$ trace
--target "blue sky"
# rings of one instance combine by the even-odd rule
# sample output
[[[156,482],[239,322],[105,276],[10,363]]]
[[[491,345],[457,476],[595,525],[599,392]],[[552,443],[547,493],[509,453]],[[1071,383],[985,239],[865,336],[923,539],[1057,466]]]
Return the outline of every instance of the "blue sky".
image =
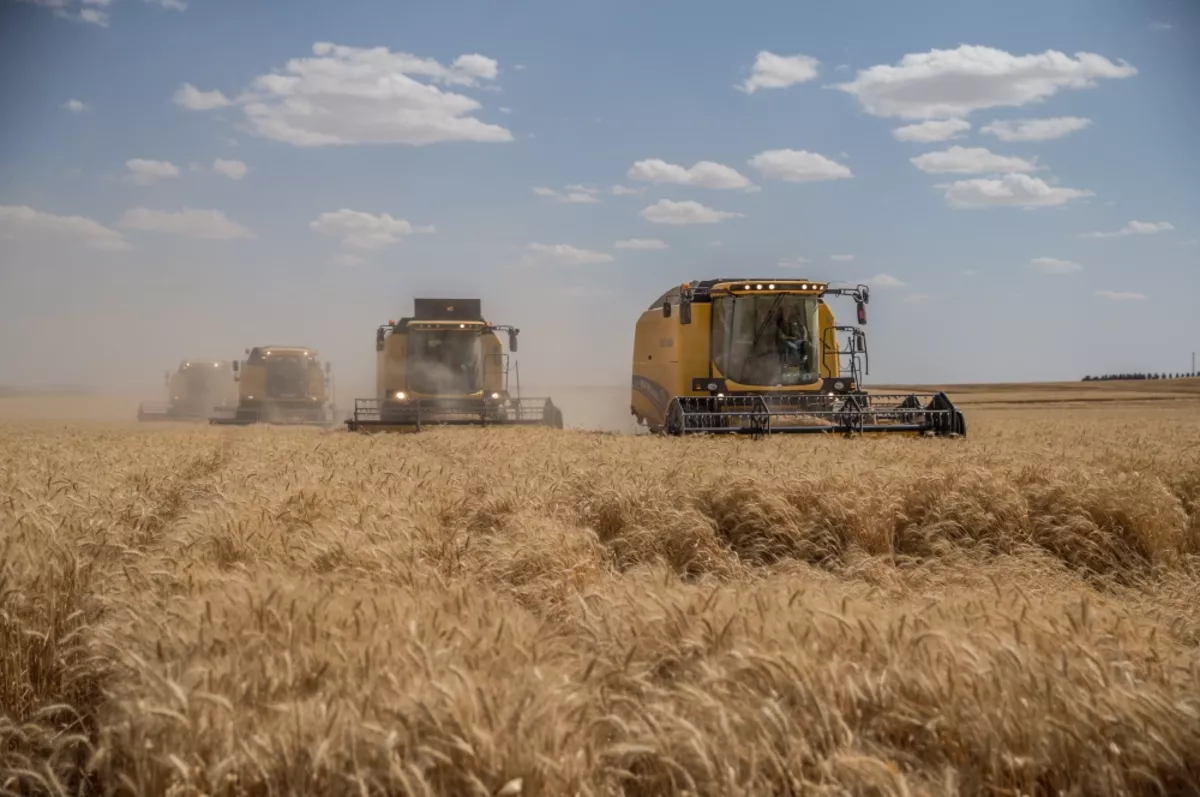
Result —
[[[351,385],[372,383],[374,327],[411,311],[412,296],[480,296],[489,320],[520,326],[522,379],[543,384],[626,384],[635,318],[668,286],[690,278],[779,274],[870,283],[871,380],[974,381],[1069,379],[1107,370],[1183,370],[1200,342],[1200,189],[1197,12],[1188,0],[1013,2],[520,2],[223,2],[203,0],[0,0],[0,101],[0,383],[153,384],[182,357],[231,357],[259,342],[318,346]],[[853,305],[833,304],[849,320]]]

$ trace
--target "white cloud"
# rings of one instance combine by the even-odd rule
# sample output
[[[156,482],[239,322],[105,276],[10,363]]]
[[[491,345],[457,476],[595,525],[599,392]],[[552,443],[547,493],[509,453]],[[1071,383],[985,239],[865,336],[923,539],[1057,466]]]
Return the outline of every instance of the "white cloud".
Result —
[[[525,265],[551,264],[569,266],[603,263],[613,261],[613,256],[607,253],[577,248],[566,244],[552,244],[530,243],[526,249],[526,254],[523,260]]]
[[[125,164],[129,172],[128,179],[135,184],[141,186],[148,186],[160,180],[177,178],[180,174],[180,169],[170,162],[142,159],[130,159]]]
[[[736,88],[747,93],[753,93],[759,89],[774,88],[784,88],[797,84],[813,80],[817,77],[820,62],[815,58],[805,55],[782,56],[766,51],[759,51],[756,57],[751,76]]]
[[[892,132],[893,137],[901,141],[929,143],[961,138],[963,134],[971,129],[971,123],[963,119],[954,118],[942,120],[931,120],[895,128]]]
[[[184,0],[144,0],[144,1],[164,8],[183,12],[187,7],[187,2]]]
[[[478,87],[481,82],[495,79],[499,71],[497,61],[479,54],[461,55],[447,66],[435,60],[381,47],[359,48],[319,42],[312,46],[313,57],[290,59],[279,72],[258,76],[238,99],[249,124],[260,136],[304,147],[368,144],[401,144],[418,146],[447,141],[512,142],[512,133],[504,127],[483,122],[470,115],[482,107],[477,100],[432,85]]]
[[[958,208],[980,208],[1000,206],[1011,206],[1027,208],[1062,206],[1075,199],[1094,196],[1094,191],[1052,186],[1041,179],[1024,174],[1007,174],[998,178],[979,178],[959,181],[946,185],[935,186],[945,190],[945,199],[952,206]]]
[[[1030,260],[1029,267],[1041,273],[1049,275],[1062,275],[1076,273],[1083,270],[1083,266],[1076,262],[1063,259],[1048,257],[1040,257]]]
[[[1094,232],[1083,234],[1087,238],[1103,238],[1120,237],[1132,235],[1145,235],[1156,234],[1175,230],[1174,226],[1169,222],[1146,222],[1134,220],[1129,222],[1122,228],[1113,232]]]
[[[1137,69],[1123,60],[1115,63],[1095,53],[1079,52],[1073,57],[1054,50],[1018,56],[992,47],[963,45],[955,49],[906,54],[897,65],[882,64],[858,71],[854,80],[833,86],[854,95],[867,112],[876,116],[916,119],[940,119],[966,116],[977,110],[999,107],[1018,107],[1041,102],[1064,90],[1076,90],[1094,87],[1099,79],[1121,79],[1136,75]]]
[[[69,0],[19,0],[23,2],[50,9],[56,17],[73,21],[93,24],[103,27],[108,27],[110,17],[108,13],[88,6],[107,6],[112,0],[83,0],[81,8],[75,8]]]
[[[533,187],[533,192],[537,195],[555,199],[561,203],[578,204],[596,203],[600,201],[598,195],[600,190],[580,185],[565,186],[565,192],[561,192],[543,186]]]
[[[1144,300],[1148,297],[1143,293],[1135,292],[1104,290],[1096,290],[1095,296],[1115,301],[1133,301]]]
[[[69,239],[82,243],[86,248],[103,251],[119,251],[132,248],[120,233],[108,228],[89,218],[78,216],[62,216],[35,210],[27,206],[0,206],[0,241],[8,239],[29,238],[54,241]]]
[[[514,71],[525,71],[529,68],[523,64],[516,64],[512,67]]]
[[[797,269],[806,268],[810,262],[807,258],[796,256],[797,257],[783,258],[776,263],[778,267],[786,269]]]
[[[508,114],[512,114],[512,108],[504,106],[497,107],[501,113]]]
[[[82,113],[89,110],[89,106],[85,103],[77,99],[70,99],[63,105],[64,109],[76,114]]]
[[[853,176],[849,168],[816,153],[786,149],[762,151],[747,162],[766,178],[794,182],[809,182],[842,179],[847,179]]]
[[[232,103],[220,90],[204,91],[200,90],[190,83],[184,83],[174,94],[172,99],[176,104],[189,110],[202,111],[211,110],[226,107]]]
[[[373,215],[365,212],[343,208],[333,212],[325,212],[309,224],[310,228],[320,234],[338,238],[347,246],[362,249],[377,249],[398,243],[406,236],[416,233],[434,233],[434,227],[415,227],[405,219],[398,219],[386,214]]]
[[[1036,162],[1018,157],[998,155],[980,147],[966,148],[959,146],[953,146],[945,150],[928,153],[909,159],[917,168],[927,173],[985,174],[1004,173],[1018,173],[1038,171],[1042,168]]]
[[[829,256],[832,261],[846,262],[852,261],[855,259],[855,255],[851,254],[837,254]]]
[[[1169,23],[1158,21],[1154,21],[1150,23],[1150,27],[1154,30],[1161,31],[1167,31],[1171,30],[1173,26]]]
[[[217,158],[213,161],[213,170],[218,173],[232,180],[240,180],[248,173],[248,168],[246,164],[239,160],[228,160]]]
[[[871,287],[884,288],[897,288],[906,286],[904,282],[889,274],[881,273],[869,278],[859,281]]]
[[[711,161],[699,161],[689,168],[669,163],[659,159],[648,159],[635,162],[626,174],[630,179],[658,184],[673,184],[720,190],[748,190],[754,188],[753,184],[744,176],[731,167]]]
[[[1055,117],[1039,119],[997,120],[979,129],[983,133],[989,134],[1007,142],[1024,142],[1054,140],[1085,129],[1093,124],[1091,120],[1083,117]]]
[[[163,233],[204,240],[230,240],[254,238],[253,234],[245,227],[231,220],[218,210],[196,209],[185,208],[177,212],[153,210],[142,207],[136,207],[126,211],[118,222],[118,226],[130,229]]]
[[[708,207],[694,201],[686,201],[678,202],[661,198],[657,203],[643,209],[639,214],[645,219],[653,223],[675,225],[713,224],[728,219],[742,217],[742,213],[720,211]]]
[[[636,195],[640,195],[645,192],[645,188],[637,187],[629,187],[622,185],[614,185],[611,190],[612,194],[617,196]]]
[[[614,248],[620,249],[641,250],[664,250],[669,247],[666,243],[658,239],[636,239],[621,240],[614,243]]]
[[[361,256],[349,253],[342,253],[333,257],[330,261],[331,264],[338,267],[347,267],[345,268],[360,266],[366,264],[367,260]]]

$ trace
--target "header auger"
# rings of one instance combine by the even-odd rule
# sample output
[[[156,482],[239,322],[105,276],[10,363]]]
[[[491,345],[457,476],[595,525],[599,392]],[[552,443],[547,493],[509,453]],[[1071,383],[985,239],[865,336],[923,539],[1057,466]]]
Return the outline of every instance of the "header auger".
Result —
[[[528,398],[520,396],[519,369],[516,373],[516,396],[509,392],[510,355],[504,352],[497,332],[507,332],[510,353],[516,353],[518,329],[510,326],[489,324],[482,316],[480,299],[436,299],[418,298],[414,300],[414,316],[391,321],[376,330],[377,374],[376,397],[356,399],[352,417],[345,422],[350,431],[420,431],[425,425],[538,425],[562,429],[562,411],[548,398]]]
[[[840,289],[813,280],[746,278],[738,277],[689,282],[663,293],[641,316],[636,324],[633,363],[631,413],[653,432],[677,435],[701,433],[725,434],[830,433],[858,434],[899,433],[944,436],[965,436],[964,416],[944,393],[879,394],[863,391],[860,379],[868,360],[864,326],[870,289],[864,284]],[[839,326],[824,299],[830,296],[848,296],[856,301],[858,326]]]

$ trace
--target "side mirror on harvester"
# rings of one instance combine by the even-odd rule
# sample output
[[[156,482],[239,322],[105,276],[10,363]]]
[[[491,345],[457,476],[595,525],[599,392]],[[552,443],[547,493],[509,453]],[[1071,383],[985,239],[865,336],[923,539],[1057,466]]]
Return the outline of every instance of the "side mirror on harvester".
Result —
[[[859,325],[865,325],[867,321],[866,311],[864,302],[857,302],[857,316]]]
[[[663,314],[662,312],[664,318],[670,318],[672,314],[671,305],[669,301],[664,301],[663,308]]]
[[[691,302],[685,299],[686,300],[681,300],[680,307],[680,324],[687,325],[691,323]]]
[[[509,341],[509,348],[510,352],[516,352],[518,348],[517,337],[519,330],[510,329],[508,333]]]
[[[377,328],[376,343],[376,350],[381,352],[384,348],[385,331],[383,327]]]
[[[332,367],[332,365],[330,361],[326,361],[325,364],[325,372],[327,375],[331,373]]]

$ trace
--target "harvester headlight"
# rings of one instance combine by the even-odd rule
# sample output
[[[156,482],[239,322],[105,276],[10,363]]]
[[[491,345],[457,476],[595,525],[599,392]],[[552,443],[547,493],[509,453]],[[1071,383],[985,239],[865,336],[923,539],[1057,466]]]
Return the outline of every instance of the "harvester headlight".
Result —
[[[768,289],[773,290],[775,289],[775,285],[773,284],[769,284],[768,287]]]
[[[802,284],[801,288],[803,289],[801,290],[807,290],[809,289],[809,285],[807,284]]]
[[[406,393],[403,391],[397,391],[393,396],[398,400],[404,400],[406,397]]]
[[[845,387],[845,383],[839,380],[834,383],[834,388],[837,390],[843,390]]]
[[[762,284],[757,284],[756,288],[760,290],[764,287],[763,286]]]
[[[716,382],[711,382],[709,383],[708,383],[707,387],[710,391],[717,390],[718,386]]]
[[[718,393],[717,396],[717,398],[722,399],[725,397],[724,393]]]
[[[490,397],[494,400],[499,399],[500,395],[496,392],[492,392]]]

